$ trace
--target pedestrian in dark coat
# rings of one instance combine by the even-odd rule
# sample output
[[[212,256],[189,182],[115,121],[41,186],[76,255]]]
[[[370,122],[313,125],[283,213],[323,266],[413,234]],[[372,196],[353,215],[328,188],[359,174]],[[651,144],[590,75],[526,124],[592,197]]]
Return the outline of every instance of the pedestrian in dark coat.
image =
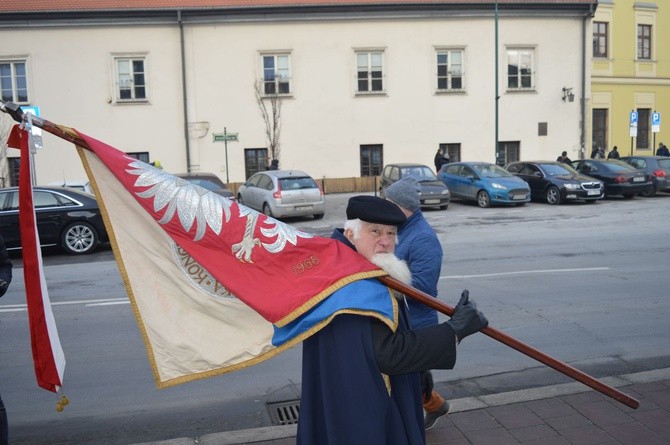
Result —
[[[436,167],[436,172],[439,172],[441,166],[450,162],[449,158],[445,156],[445,151],[443,148],[439,148],[437,152],[434,159],[435,169]]]
[[[12,263],[9,257],[4,240],[0,234],[0,298],[5,294],[12,279]],[[8,425],[6,411],[1,396],[0,397],[0,445],[8,445]]]
[[[608,155],[607,158],[610,159],[620,159],[620,157],[617,146],[614,146],[612,150]]]
[[[371,313],[337,313],[327,325],[304,341],[301,407],[297,435],[297,445],[424,445],[425,441],[419,372],[425,369],[449,369],[454,366],[457,342],[488,325],[486,319],[476,308],[465,291],[451,319],[445,323],[410,331],[403,296],[392,291],[376,280],[370,279],[368,284],[373,293],[358,298],[397,298],[397,323],[395,327]],[[333,236],[371,261],[383,264],[386,271],[408,282],[412,279],[409,270],[393,254],[398,227],[406,218],[394,203],[374,196],[358,196],[350,199],[347,209],[347,223],[344,230],[336,230]]]

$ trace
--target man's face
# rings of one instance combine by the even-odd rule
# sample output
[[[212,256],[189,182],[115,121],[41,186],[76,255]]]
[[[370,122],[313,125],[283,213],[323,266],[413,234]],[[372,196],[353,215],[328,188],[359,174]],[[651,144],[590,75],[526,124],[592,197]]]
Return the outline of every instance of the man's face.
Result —
[[[374,223],[362,222],[362,226],[358,238],[354,238],[352,230],[348,230],[344,233],[347,238],[355,247],[357,251],[369,260],[376,254],[381,253],[393,253],[395,248],[395,244],[397,236],[397,227],[391,225],[387,225]]]

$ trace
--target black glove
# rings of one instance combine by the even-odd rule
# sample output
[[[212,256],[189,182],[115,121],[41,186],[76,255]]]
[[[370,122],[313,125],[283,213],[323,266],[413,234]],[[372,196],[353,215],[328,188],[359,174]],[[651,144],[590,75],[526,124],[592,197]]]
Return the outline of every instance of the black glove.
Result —
[[[422,395],[424,401],[429,400],[433,390],[434,386],[433,378],[431,371],[422,371],[420,374],[421,379],[421,383]]]
[[[8,288],[8,282],[2,279],[0,279],[0,297],[4,295],[6,292]]]
[[[475,302],[469,300],[469,290],[464,290],[452,316],[446,323],[450,325],[458,337],[458,343],[466,337],[488,326],[488,320],[481,312],[477,310]]]

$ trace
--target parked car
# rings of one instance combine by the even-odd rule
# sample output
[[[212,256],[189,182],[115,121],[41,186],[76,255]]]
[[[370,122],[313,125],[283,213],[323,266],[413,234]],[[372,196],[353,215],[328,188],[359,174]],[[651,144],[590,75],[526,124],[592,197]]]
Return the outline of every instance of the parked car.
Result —
[[[572,161],[572,166],[581,173],[598,179],[603,182],[605,189],[605,196],[623,195],[624,198],[629,199],[634,198],[636,194],[650,191],[654,187],[647,174],[622,161],[613,159],[584,159]]]
[[[238,189],[237,196],[238,203],[254,209],[272,217],[280,218],[312,215],[316,219],[322,218],[325,213],[325,199],[322,191],[314,179],[304,172],[297,170],[269,170],[254,174]]]
[[[482,208],[489,207],[494,204],[508,204],[525,205],[531,198],[529,185],[523,180],[513,175],[501,167],[494,164],[483,162],[457,162],[444,165],[440,169],[438,177],[449,188],[452,198],[474,201]]]
[[[531,190],[531,199],[546,201],[549,205],[556,205],[572,200],[581,200],[589,202],[593,202],[604,197],[604,185],[600,180],[581,174],[569,165],[559,161],[524,161],[510,163],[505,168],[511,173],[527,182]]]
[[[395,182],[406,177],[413,177],[417,179],[421,188],[420,195],[420,205],[423,207],[438,207],[443,210],[447,209],[450,202],[450,191],[437,177],[428,166],[420,164],[402,163],[396,164],[388,164],[383,170],[381,176],[380,194],[384,198],[386,189]]]
[[[653,185],[652,189],[641,192],[642,196],[652,197],[658,192],[670,192],[670,158],[663,156],[639,156],[630,156],[622,157],[621,160],[640,170],[644,171],[651,178]]]
[[[234,199],[234,194],[221,180],[218,176],[212,173],[198,172],[193,172],[189,173],[179,173],[174,175],[195,184],[205,189],[230,199]]]
[[[98,204],[94,196],[71,188],[57,187],[45,187],[35,186],[33,190],[33,198],[41,247],[56,246],[62,247],[68,254],[87,254],[93,252],[100,243],[109,241]],[[0,230],[5,240],[8,250],[16,250],[21,249],[21,242],[19,224],[19,199],[17,187],[0,189]]]
[[[65,187],[72,188],[89,193],[90,194],[94,195],[93,188],[88,180],[65,180],[61,181],[56,181],[48,183],[47,186],[52,187]]]

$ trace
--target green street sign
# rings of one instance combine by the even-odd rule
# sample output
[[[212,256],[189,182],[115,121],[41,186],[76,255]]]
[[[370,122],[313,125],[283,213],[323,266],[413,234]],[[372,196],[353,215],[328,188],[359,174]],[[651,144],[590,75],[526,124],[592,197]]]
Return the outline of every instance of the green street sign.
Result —
[[[213,142],[239,141],[238,140],[238,133],[220,133],[216,134],[213,134]]]

